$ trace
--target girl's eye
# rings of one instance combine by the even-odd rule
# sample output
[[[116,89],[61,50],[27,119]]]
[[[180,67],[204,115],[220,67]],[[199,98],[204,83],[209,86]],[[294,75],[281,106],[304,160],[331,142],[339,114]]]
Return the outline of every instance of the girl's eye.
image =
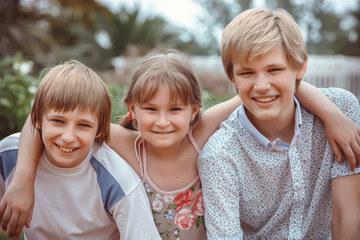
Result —
[[[144,110],[151,111],[156,111],[156,109],[151,107],[145,107]]]
[[[172,111],[180,111],[183,109],[179,107],[173,107],[169,110]]]
[[[86,124],[79,124],[79,126],[84,127],[92,127],[90,125]]]

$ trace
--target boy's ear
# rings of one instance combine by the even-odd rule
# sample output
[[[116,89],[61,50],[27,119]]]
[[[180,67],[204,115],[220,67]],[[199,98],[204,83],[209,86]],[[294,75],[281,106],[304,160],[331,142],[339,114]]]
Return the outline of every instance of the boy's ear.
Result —
[[[301,80],[304,76],[306,72],[307,66],[307,61],[305,61],[301,69],[299,70],[298,71],[296,76],[296,80]]]

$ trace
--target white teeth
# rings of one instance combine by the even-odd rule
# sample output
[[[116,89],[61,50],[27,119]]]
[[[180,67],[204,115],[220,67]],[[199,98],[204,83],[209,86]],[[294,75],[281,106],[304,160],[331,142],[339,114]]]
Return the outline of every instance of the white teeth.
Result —
[[[75,148],[71,149],[70,148],[66,148],[59,146],[58,147],[61,151],[69,153],[75,150]]]
[[[264,102],[264,103],[272,101],[276,99],[276,96],[270,96],[272,97],[257,98],[255,98],[256,100],[260,102]]]

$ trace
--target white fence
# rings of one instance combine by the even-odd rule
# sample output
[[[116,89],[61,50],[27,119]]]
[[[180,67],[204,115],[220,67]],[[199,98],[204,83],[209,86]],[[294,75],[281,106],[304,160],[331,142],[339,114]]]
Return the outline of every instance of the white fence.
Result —
[[[360,100],[360,57],[352,57],[339,55],[329,56],[310,55],[309,58],[307,71],[303,80],[308,82],[318,87],[339,87],[347,90],[353,93]]]
[[[345,89],[353,93],[360,101],[360,57],[353,57],[338,55],[325,56],[323,55],[311,55],[310,54],[306,73],[303,80],[312,84],[318,87],[337,87]],[[193,65],[198,69],[202,69],[202,71],[215,71],[223,73],[226,79],[220,56],[210,56],[206,57],[202,56],[193,56],[191,59]]]

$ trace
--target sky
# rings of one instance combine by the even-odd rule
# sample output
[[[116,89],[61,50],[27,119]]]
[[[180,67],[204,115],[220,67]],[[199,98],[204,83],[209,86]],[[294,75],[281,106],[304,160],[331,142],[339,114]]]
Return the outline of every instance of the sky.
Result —
[[[204,10],[196,2],[196,0],[97,0],[115,11],[120,9],[124,5],[129,11],[140,5],[141,12],[140,13],[147,17],[156,16],[156,15],[164,17],[167,20],[174,26],[180,28],[185,28],[189,32],[196,33],[198,41],[202,39],[202,38],[197,25],[199,16],[201,16]],[[340,12],[350,8],[356,8],[359,0],[326,0],[332,3],[335,9]],[[265,0],[255,0],[255,7],[263,7]],[[222,31],[224,29],[213,29],[218,36],[220,42]],[[184,41],[190,36],[185,32],[179,35]],[[351,19],[350,22],[345,22],[345,25],[353,25]],[[305,39],[306,39],[307,33],[302,28]],[[296,0],[300,2],[304,0]]]
[[[142,8],[140,9],[146,9],[146,14],[151,16],[154,15],[158,15],[162,16],[167,19],[175,25],[192,29],[194,29],[194,22],[196,22],[199,15],[202,11],[201,7],[197,3],[196,5],[196,0],[97,0],[110,8],[117,10],[122,6],[126,6],[127,8],[131,9],[137,4],[141,4]],[[328,0],[333,3],[335,7],[339,12],[347,8],[355,8],[358,0]],[[261,8],[263,0],[257,0],[256,6]]]

